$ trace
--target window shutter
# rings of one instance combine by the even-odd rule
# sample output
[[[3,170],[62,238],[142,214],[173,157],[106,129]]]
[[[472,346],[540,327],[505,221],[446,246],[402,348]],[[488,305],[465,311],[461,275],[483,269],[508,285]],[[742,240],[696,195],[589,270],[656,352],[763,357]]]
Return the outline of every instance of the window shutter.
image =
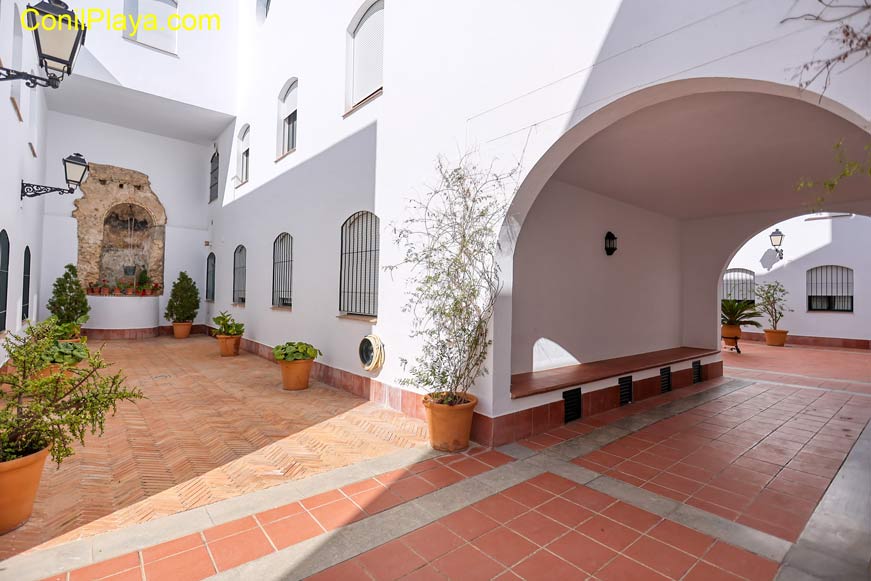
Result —
[[[356,104],[377,90],[382,87],[383,66],[384,8],[384,2],[380,1],[373,4],[363,17],[353,35],[352,62],[352,104]]]

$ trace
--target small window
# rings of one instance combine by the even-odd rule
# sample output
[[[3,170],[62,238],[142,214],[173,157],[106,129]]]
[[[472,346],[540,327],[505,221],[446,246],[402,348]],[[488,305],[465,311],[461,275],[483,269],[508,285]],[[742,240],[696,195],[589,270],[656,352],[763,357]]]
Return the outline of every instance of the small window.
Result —
[[[24,255],[23,274],[22,307],[22,321],[27,321],[30,317],[30,289],[31,267],[31,254],[29,247],[25,247]]]
[[[339,309],[342,313],[377,317],[379,272],[379,218],[369,211],[361,211],[354,214],[345,221],[341,229],[341,245]]]
[[[353,20],[349,28],[348,55],[348,106],[351,107],[360,103],[382,88],[383,66],[384,10],[384,0],[377,0],[366,8],[361,9],[362,13]]]
[[[9,268],[9,259],[10,245],[7,231],[3,230],[0,233],[0,331],[6,330],[6,323],[8,292]]]
[[[207,258],[206,286],[205,293],[205,299],[208,301],[214,301],[215,297],[215,274],[216,258],[214,253],[210,253]]]
[[[234,252],[233,290],[233,303],[242,304],[246,303],[246,250],[243,245],[239,245]]]
[[[178,31],[170,29],[166,24],[151,27],[142,25],[146,19],[153,15],[157,23],[167,23],[178,17],[178,5],[176,0],[124,0],[123,5],[125,20],[128,24],[123,31],[123,37],[157,49],[174,54],[177,52],[177,45]],[[135,28],[128,23],[139,22],[139,26]]]
[[[216,147],[216,149],[211,158],[210,163],[210,179],[209,200],[209,204],[218,198],[219,192],[219,154]]]
[[[288,233],[282,233],[275,239],[273,247],[273,282],[272,286],[273,292],[272,305],[280,307],[292,307],[292,280],[293,258],[293,239]]]
[[[279,95],[279,102],[278,113],[279,123],[278,146],[278,156],[280,157],[289,153],[296,149],[297,125],[297,117],[298,83],[296,79],[291,79],[286,84]]]
[[[846,267],[834,265],[824,265],[807,270],[807,304],[808,311],[820,311],[853,312],[854,306],[854,287],[853,270]]]
[[[727,269],[724,275],[722,283],[722,298],[744,301],[755,304],[755,273],[751,270],[740,268],[735,268],[731,269]]]
[[[250,125],[244,125],[238,136],[238,145],[237,180],[239,186],[249,181],[250,155]]]

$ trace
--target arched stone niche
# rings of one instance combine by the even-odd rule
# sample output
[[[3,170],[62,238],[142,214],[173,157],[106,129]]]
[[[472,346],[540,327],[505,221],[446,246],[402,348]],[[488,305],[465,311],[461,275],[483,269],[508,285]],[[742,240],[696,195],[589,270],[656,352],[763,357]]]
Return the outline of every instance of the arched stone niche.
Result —
[[[115,166],[90,163],[88,178],[81,185],[83,196],[75,201],[73,216],[77,220],[78,240],[78,270],[80,279],[84,285],[106,279],[111,284],[121,281],[132,282],[144,266],[152,282],[163,286],[166,212],[158,197],[151,189],[148,176],[140,172]]]

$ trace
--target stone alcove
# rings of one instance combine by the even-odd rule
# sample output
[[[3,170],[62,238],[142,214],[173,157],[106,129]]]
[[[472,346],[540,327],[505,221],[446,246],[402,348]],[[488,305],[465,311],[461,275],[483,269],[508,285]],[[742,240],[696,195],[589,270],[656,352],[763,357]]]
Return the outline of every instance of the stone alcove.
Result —
[[[146,268],[152,281],[163,286],[166,213],[158,197],[151,189],[148,176],[140,172],[114,166],[91,163],[88,177],[81,186],[83,196],[75,201],[76,210],[72,213],[78,224],[78,269],[80,281],[85,284],[106,280],[111,284],[118,282],[132,283],[142,268]]]

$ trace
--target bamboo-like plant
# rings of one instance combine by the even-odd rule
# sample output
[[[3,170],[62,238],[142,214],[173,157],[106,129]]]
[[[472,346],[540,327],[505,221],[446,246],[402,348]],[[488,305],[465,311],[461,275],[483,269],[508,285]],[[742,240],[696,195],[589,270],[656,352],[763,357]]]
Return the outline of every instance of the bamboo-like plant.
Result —
[[[777,330],[780,322],[787,312],[791,312],[794,310],[786,306],[786,299],[789,293],[779,281],[774,280],[769,282],[756,285],[756,295],[760,310],[768,317],[772,330]]]
[[[763,316],[757,309],[754,303],[744,300],[739,300],[728,298],[721,301],[721,324],[729,326],[752,326],[758,328],[762,326],[756,319]]]

